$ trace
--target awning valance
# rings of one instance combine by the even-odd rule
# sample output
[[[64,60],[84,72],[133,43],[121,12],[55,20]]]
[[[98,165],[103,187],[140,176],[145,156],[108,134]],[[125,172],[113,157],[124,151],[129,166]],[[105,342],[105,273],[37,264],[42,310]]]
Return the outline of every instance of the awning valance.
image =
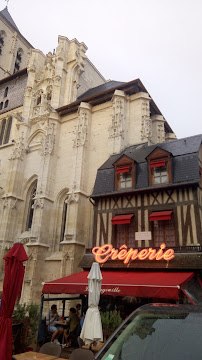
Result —
[[[113,225],[118,224],[128,224],[130,223],[132,218],[135,215],[133,214],[128,214],[126,215],[120,215],[116,216],[111,220]]]
[[[194,272],[189,272],[185,273],[181,272],[175,272],[171,273],[167,272],[145,272],[111,271],[102,271],[103,278],[102,283],[101,294],[117,296],[130,296],[152,298],[164,298],[177,300],[179,297],[179,290],[183,284],[194,276]],[[88,281],[87,277],[90,271],[83,271],[57,280],[55,280],[44,284],[42,292],[45,294],[88,294]]]
[[[118,167],[116,170],[116,172],[117,174],[122,173],[129,172],[130,168],[130,166],[125,166],[123,167]]]
[[[170,220],[170,218],[171,220],[172,210],[170,211],[154,212],[149,215],[149,221],[165,220]]]
[[[150,167],[152,168],[156,167],[165,166],[165,160],[160,160],[162,161],[155,161],[150,163]]]

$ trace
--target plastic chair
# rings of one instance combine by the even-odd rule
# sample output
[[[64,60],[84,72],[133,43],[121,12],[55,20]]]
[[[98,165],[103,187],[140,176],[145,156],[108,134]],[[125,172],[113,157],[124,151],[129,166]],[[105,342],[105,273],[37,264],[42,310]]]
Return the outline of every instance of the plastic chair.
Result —
[[[72,360],[92,360],[94,359],[94,355],[92,351],[91,350],[87,350],[78,348],[79,349],[75,349],[71,354],[69,359]]]
[[[50,343],[45,343],[40,349],[39,353],[60,357],[61,353],[61,346],[57,344],[49,342]]]

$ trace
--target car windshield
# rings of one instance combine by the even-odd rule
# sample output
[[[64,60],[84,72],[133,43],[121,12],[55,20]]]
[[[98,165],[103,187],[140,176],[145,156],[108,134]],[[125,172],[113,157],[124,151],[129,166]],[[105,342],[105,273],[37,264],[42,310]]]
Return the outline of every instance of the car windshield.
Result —
[[[145,312],[143,311],[130,319],[115,336],[111,340],[109,344],[105,349],[105,354],[101,353],[98,359],[107,360],[191,360],[202,360],[202,313],[196,313],[168,312],[166,313],[161,311]]]

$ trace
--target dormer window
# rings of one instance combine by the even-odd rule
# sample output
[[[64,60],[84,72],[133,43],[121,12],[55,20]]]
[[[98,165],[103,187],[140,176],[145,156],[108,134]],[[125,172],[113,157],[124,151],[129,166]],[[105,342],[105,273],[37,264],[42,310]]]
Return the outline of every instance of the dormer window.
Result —
[[[171,154],[163,149],[157,148],[147,157],[148,162],[149,182],[150,185],[157,185],[169,183],[172,181],[171,170]]]
[[[134,177],[134,160],[131,159],[124,155],[114,164],[115,170],[115,189],[123,189],[130,188],[134,187],[134,182],[135,184]]]
[[[119,183],[120,189],[123,188],[133,187],[132,186],[132,177],[131,170],[130,166],[126,166],[128,167],[121,167],[117,168],[116,173],[118,177],[119,175]]]
[[[153,184],[159,184],[168,183],[168,176],[167,165],[166,161],[162,161],[156,162],[157,161],[150,163],[150,166],[153,180]]]

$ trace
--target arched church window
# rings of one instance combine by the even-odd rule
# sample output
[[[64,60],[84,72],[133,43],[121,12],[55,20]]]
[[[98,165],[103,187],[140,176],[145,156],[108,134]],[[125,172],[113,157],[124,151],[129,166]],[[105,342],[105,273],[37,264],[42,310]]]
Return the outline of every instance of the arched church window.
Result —
[[[31,228],[33,219],[34,211],[34,205],[36,194],[37,186],[37,182],[35,182],[31,190],[29,198],[29,202],[27,215],[26,230],[32,229]]]
[[[4,92],[4,98],[7,97],[8,93],[8,88],[7,86]]]
[[[2,54],[4,43],[5,36],[5,32],[4,31],[0,31],[0,56]]]
[[[18,49],[16,57],[14,69],[14,73],[18,72],[20,70],[20,66],[22,61],[23,50],[22,49]]]
[[[6,125],[6,119],[3,119],[0,124],[0,144],[1,146],[4,142],[3,139],[4,141],[4,136]]]
[[[12,124],[12,117],[11,117],[7,119],[2,119],[4,120],[0,121],[0,145],[7,144],[9,141],[10,135]]]
[[[62,217],[61,230],[60,237],[60,241],[61,243],[64,239],[65,231],[66,224],[67,214],[67,197],[64,201],[63,206]]]
[[[6,100],[4,106],[4,108],[7,108],[8,106],[9,100]]]
[[[3,102],[1,102],[0,105],[0,111],[3,107]]]
[[[5,144],[9,142],[10,135],[12,124],[12,117],[10,117],[7,121],[7,128],[5,134],[5,138],[4,142]]]

